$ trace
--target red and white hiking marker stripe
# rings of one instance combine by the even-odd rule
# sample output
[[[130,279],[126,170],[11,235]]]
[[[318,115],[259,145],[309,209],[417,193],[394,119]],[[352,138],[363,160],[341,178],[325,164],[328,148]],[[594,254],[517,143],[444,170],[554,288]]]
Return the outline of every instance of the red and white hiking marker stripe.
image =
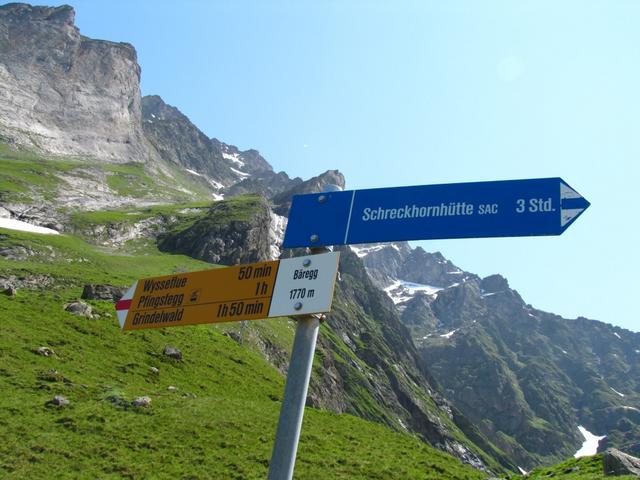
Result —
[[[128,312],[130,308],[133,297],[135,293],[138,281],[136,281],[117,303],[115,307],[120,327],[123,328]]]

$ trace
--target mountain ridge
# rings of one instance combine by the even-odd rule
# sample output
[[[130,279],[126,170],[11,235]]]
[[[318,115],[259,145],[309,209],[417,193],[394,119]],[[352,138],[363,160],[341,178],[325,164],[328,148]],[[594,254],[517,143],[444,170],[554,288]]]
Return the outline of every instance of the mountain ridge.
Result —
[[[465,272],[436,254],[420,253],[429,263],[441,268],[421,268],[416,279],[426,284],[439,286],[423,294],[425,286],[386,276],[386,283],[381,285],[394,301],[424,359],[454,405],[473,420],[488,437],[527,469],[574,453],[582,440],[578,424],[607,437],[600,446],[600,451],[612,445],[638,455],[637,413],[640,406],[638,381],[640,370],[640,334],[583,317],[571,320],[539,310],[527,304],[502,275],[493,275],[483,278]],[[365,250],[362,259],[373,278],[384,277],[380,272],[411,273],[416,263],[412,251],[394,245]]]
[[[401,431],[408,431],[480,469],[530,468],[572,455],[581,441],[576,425],[607,436],[604,444],[640,453],[640,375],[640,335],[583,318],[569,320],[531,307],[499,274],[483,278],[461,269],[440,254],[396,242],[388,245],[363,245],[342,249],[341,274],[333,310],[322,330],[309,398],[311,406],[357,415]],[[139,85],[140,70],[133,46],[89,39],[79,34],[71,7],[53,8],[13,4],[0,6],[0,87],[0,138],[37,154],[0,148],[0,216],[18,218],[82,236],[101,247],[144,255],[160,246],[167,252],[180,252],[215,263],[235,263],[276,257],[292,195],[345,187],[346,179],[333,169],[305,181],[274,170],[256,149],[244,151],[203,134],[185,115],[156,96],[140,97]],[[270,338],[256,336],[275,368],[286,371],[286,354]],[[11,43],[24,39],[20,21],[28,32],[36,32],[15,51]],[[28,110],[26,98],[38,98],[42,109]],[[6,259],[30,255],[7,248]],[[35,82],[42,80],[46,95],[40,96]],[[243,194],[261,194],[255,202]]]

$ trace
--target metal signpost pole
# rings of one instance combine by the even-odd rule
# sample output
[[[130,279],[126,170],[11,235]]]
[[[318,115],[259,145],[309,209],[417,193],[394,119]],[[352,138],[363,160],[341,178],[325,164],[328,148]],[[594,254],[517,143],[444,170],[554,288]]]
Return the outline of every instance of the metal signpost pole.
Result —
[[[316,314],[298,317],[295,335],[280,414],[268,475],[268,480],[292,480],[298,444],[300,435],[316,344],[319,329],[321,314]],[[310,249],[312,254],[319,254],[329,250],[323,247]]]
[[[292,479],[307,393],[319,327],[319,314],[300,317],[297,321],[297,326],[286,383],[284,396],[269,471],[269,480],[288,480]]]

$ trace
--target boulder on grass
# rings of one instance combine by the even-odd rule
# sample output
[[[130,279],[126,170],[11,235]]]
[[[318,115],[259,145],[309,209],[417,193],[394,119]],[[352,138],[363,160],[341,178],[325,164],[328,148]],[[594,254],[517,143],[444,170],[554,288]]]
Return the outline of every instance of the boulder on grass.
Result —
[[[165,356],[178,360],[182,360],[183,356],[181,351],[177,348],[167,345],[165,347],[163,352]]]
[[[61,395],[57,395],[53,397],[53,399],[48,403],[51,405],[59,407],[65,407],[69,405],[70,405],[70,401],[65,397]]]
[[[76,301],[65,305],[65,311],[69,312],[75,315],[84,316],[88,318],[92,318],[92,307],[85,303],[80,301]]]
[[[132,406],[137,407],[149,407],[151,404],[151,398],[147,396],[141,396],[143,397],[138,397],[132,401]]]
[[[98,284],[86,284],[83,289],[81,296],[82,299],[95,300],[103,300],[117,302],[126,292],[127,288],[118,287],[105,284],[104,285]]]
[[[14,297],[17,293],[17,289],[15,287],[11,286],[5,288],[3,292],[6,295],[10,297]]]
[[[44,356],[53,356],[56,354],[55,353],[52,349],[42,346],[44,347],[39,347],[36,351],[37,354]]]

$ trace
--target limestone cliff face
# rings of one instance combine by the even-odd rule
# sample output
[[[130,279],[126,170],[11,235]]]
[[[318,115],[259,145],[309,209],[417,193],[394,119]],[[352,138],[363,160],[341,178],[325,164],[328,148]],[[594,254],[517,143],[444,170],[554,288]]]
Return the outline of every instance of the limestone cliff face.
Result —
[[[128,44],[89,39],[81,35],[74,23],[75,13],[71,6],[52,8],[12,3],[0,7],[0,134],[3,140],[48,153],[93,157],[111,162],[145,162],[150,155],[142,129],[139,82],[140,72],[135,49]]]

